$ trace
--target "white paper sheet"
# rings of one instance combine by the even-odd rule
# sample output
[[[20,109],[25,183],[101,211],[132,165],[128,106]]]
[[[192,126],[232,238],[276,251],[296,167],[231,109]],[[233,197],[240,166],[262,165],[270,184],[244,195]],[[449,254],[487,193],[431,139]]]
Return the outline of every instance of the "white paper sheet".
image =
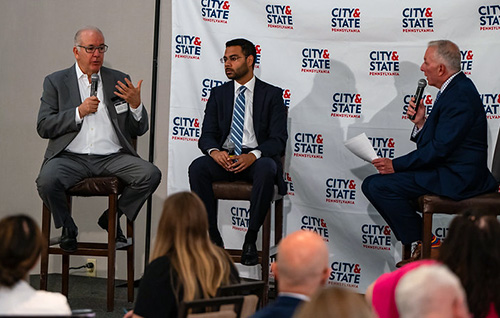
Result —
[[[358,135],[344,142],[344,145],[353,153],[360,158],[366,161],[371,163],[372,160],[378,158],[368,138],[365,133],[361,133],[363,134]]]

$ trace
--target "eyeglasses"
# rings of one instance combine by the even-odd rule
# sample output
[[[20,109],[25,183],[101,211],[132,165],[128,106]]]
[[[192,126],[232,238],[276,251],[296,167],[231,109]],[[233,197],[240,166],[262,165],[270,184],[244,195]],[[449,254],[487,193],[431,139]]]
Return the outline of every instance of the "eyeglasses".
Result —
[[[232,62],[236,62],[237,60],[241,58],[245,58],[249,56],[243,56],[245,57],[239,56],[230,56],[229,58],[225,57],[220,58],[220,62],[223,64],[224,64],[229,60],[232,64]]]
[[[101,53],[103,53],[107,51],[108,47],[107,45],[93,46],[94,45],[89,46],[75,45],[78,47],[84,48],[87,53],[94,53],[96,49],[97,50]]]

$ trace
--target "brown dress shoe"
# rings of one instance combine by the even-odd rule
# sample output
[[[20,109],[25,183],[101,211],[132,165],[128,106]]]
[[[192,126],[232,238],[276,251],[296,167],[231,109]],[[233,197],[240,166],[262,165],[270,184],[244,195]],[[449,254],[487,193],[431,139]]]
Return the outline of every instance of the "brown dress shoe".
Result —
[[[399,268],[407,264],[421,259],[422,249],[421,242],[419,242],[415,247],[412,253],[411,257],[405,260],[399,261],[401,262],[396,263],[396,267]]]

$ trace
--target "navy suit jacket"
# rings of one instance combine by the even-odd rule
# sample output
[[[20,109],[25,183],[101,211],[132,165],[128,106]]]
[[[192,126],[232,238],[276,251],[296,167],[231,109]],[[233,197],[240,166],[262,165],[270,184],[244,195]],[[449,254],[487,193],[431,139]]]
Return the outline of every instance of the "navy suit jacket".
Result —
[[[283,179],[283,169],[281,161],[281,157],[284,153],[288,136],[287,129],[287,111],[282,98],[282,89],[266,83],[256,78],[253,99],[253,121],[254,129],[258,145],[255,149],[260,150],[263,157],[269,157],[275,160],[278,167],[278,171],[276,181],[280,194],[286,194],[286,186]],[[208,154],[208,150],[214,148],[221,149],[230,132],[232,120],[234,101],[234,81],[230,81],[220,86],[212,88],[211,93],[206,106],[201,136],[198,143],[200,149],[204,154]]]
[[[251,318],[292,318],[297,308],[302,302],[302,300],[298,298],[287,296],[278,296],[274,302],[255,313]]]
[[[51,74],[46,77],[43,84],[43,93],[37,121],[37,131],[42,138],[48,138],[49,142],[45,154],[45,161],[51,159],[65,149],[68,145],[76,136],[80,130],[81,126],[76,124],[75,119],[75,108],[82,104],[78,84],[78,80],[76,75],[75,64],[69,68]],[[125,77],[130,78],[127,74],[114,70],[102,66],[100,70],[102,82],[104,97],[112,124],[116,132],[122,148],[123,152],[137,156],[131,141],[135,137],[142,135],[148,130],[148,117],[145,109],[143,106],[142,116],[140,121],[137,122],[129,110],[118,115],[111,98],[115,97],[114,93],[117,80],[124,82]]]
[[[459,200],[474,196],[482,193],[495,191],[497,187],[496,182],[487,167],[487,122],[483,104],[476,88],[470,79],[460,72],[452,80],[433,106],[432,110],[421,131],[412,140],[416,142],[417,149],[403,156],[393,160],[393,166],[396,172],[407,171],[415,171],[415,180],[417,184],[434,194],[446,196],[455,200]]]

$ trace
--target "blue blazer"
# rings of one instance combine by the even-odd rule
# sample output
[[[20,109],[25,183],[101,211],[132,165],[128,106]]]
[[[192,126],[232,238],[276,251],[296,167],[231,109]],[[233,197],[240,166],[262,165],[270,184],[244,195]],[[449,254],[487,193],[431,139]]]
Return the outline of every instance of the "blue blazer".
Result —
[[[292,318],[297,308],[302,302],[302,300],[294,297],[286,296],[278,296],[274,302],[255,313],[251,318]]]
[[[256,78],[253,99],[253,121],[254,129],[258,145],[255,149],[260,150],[263,157],[269,157],[275,160],[278,167],[278,171],[276,181],[280,194],[286,194],[286,186],[283,179],[283,170],[281,162],[281,157],[284,153],[288,136],[287,129],[287,111],[282,98],[282,89],[266,83]],[[214,148],[221,149],[230,132],[234,102],[234,81],[230,81],[220,86],[212,88],[211,93],[206,105],[201,137],[199,139],[198,145],[201,151],[206,155],[208,150]]]
[[[415,171],[415,180],[418,185],[427,189],[432,193],[449,197],[455,200],[465,199],[482,193],[496,191],[497,184],[487,167],[487,122],[483,104],[476,88],[470,79],[460,72],[449,84],[435,104],[421,131],[412,140],[416,142],[417,149],[405,155],[393,160],[393,166],[396,172],[407,171]]]

